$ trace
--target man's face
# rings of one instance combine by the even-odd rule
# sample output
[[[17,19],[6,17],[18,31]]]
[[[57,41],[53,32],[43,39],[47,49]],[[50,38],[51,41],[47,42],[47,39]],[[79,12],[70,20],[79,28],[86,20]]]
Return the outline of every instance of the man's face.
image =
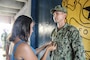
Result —
[[[58,23],[64,20],[65,20],[66,16],[66,13],[58,11],[55,11],[53,14],[53,18],[54,22]]]

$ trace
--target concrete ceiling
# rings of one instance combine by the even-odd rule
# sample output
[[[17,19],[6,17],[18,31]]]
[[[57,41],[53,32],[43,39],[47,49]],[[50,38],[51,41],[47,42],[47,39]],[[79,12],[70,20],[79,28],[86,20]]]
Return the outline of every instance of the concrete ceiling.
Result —
[[[27,1],[28,0],[0,0],[0,15],[9,16],[15,16],[24,6]]]

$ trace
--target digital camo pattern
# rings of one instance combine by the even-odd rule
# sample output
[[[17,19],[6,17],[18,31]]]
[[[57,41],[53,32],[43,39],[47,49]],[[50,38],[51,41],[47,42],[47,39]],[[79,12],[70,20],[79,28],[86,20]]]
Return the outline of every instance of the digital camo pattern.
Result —
[[[62,0],[62,5],[67,8],[68,12],[68,14],[67,18],[66,18],[68,23],[76,27],[79,31],[82,37],[84,45],[85,50],[86,60],[90,60],[90,0]]]
[[[51,54],[51,60],[85,60],[85,54],[84,47],[83,46],[81,37],[78,30],[74,27],[66,23],[64,27],[63,27],[59,30],[57,30],[57,28],[54,29],[51,35],[53,41],[57,43],[57,49],[53,52]]]

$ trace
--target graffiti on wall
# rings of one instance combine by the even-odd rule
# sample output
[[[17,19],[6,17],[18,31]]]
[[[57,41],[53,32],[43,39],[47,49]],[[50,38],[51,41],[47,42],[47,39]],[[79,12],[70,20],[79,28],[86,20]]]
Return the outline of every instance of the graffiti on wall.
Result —
[[[62,5],[67,8],[68,12],[68,17],[67,15],[66,21],[70,24],[76,27],[77,27],[77,28],[80,32],[81,36],[82,36],[85,49],[86,55],[86,59],[89,60],[90,58],[90,46],[89,48],[90,44],[90,0],[62,0]]]

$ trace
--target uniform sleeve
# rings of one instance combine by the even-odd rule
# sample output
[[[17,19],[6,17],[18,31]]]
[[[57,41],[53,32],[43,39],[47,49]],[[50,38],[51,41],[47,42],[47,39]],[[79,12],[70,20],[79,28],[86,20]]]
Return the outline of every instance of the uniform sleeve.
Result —
[[[84,47],[82,41],[82,39],[80,35],[78,30],[74,30],[76,31],[73,31],[72,36],[72,41],[71,45],[72,43],[73,55],[73,60],[85,60],[85,54]]]

